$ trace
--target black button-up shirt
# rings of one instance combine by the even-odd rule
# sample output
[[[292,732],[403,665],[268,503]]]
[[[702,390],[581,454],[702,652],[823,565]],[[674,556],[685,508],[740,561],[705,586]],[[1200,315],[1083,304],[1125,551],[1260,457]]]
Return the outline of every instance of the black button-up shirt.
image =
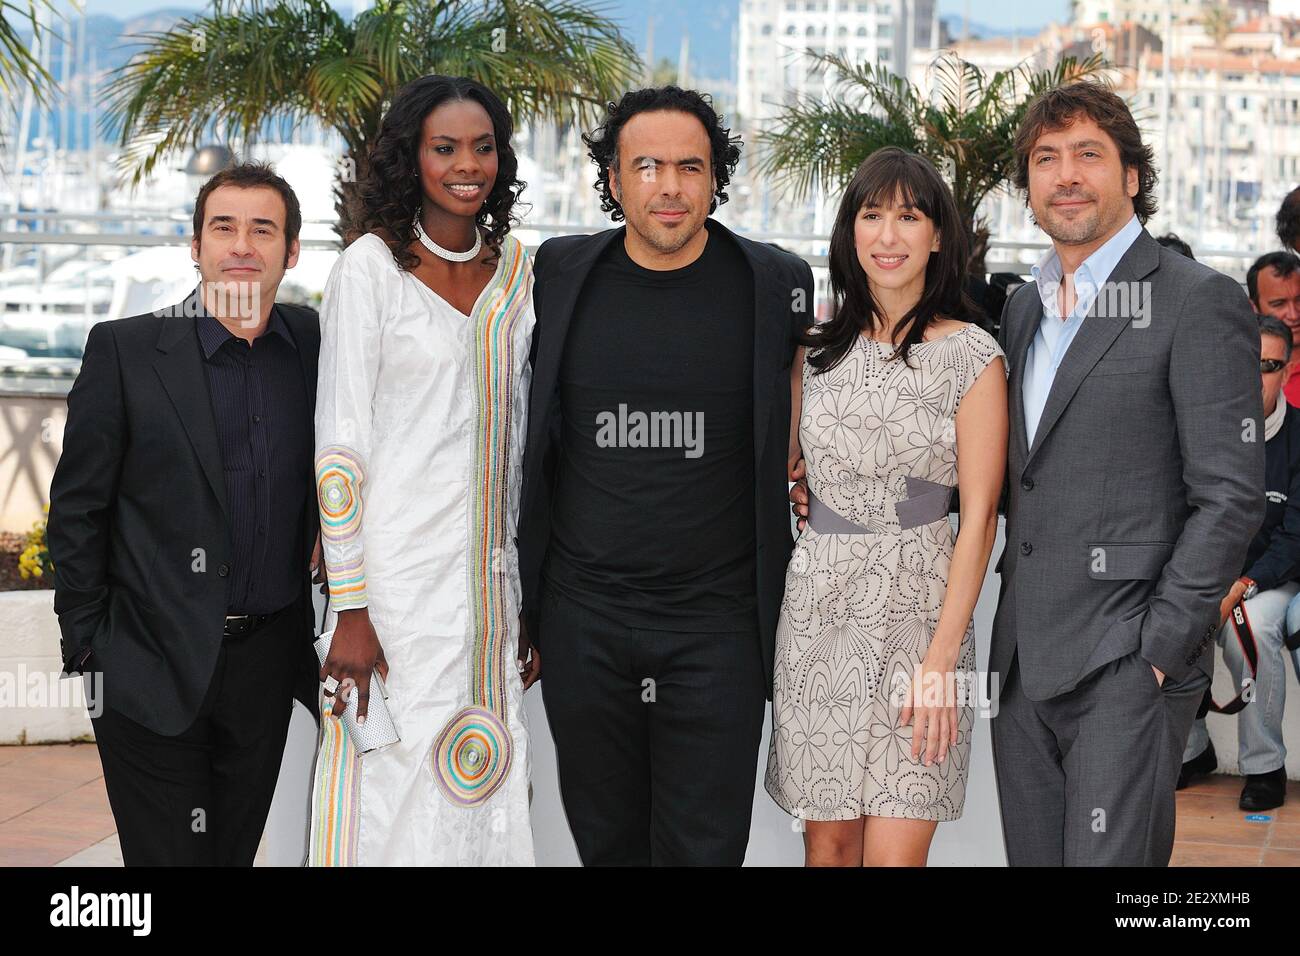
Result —
[[[197,330],[221,450],[232,548],[231,570],[227,578],[228,614],[271,613],[287,606],[301,595],[306,568],[301,550],[301,520],[311,486],[313,427],[308,394],[293,335],[277,308],[273,307],[267,329],[250,344],[232,333],[206,311],[197,318]]]

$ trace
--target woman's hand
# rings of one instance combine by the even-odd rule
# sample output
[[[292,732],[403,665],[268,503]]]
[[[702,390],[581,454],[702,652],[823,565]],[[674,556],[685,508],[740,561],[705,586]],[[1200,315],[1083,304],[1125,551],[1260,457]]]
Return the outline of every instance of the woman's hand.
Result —
[[[541,664],[539,651],[532,646],[527,633],[522,613],[519,619],[519,632],[517,662],[524,692],[528,690],[540,677]]]
[[[382,679],[387,680],[388,666],[366,607],[339,612],[328,655],[319,672],[320,679],[335,678],[341,685],[332,692],[327,690],[325,695],[333,698],[331,710],[334,716],[339,716],[346,708],[349,692],[343,685],[346,680],[355,688],[357,703],[357,724],[363,724],[368,711],[369,692],[372,672],[377,669]]]
[[[936,651],[933,646],[916,671],[910,689],[910,695],[900,711],[900,725],[913,724],[912,747],[912,760],[923,762],[926,766],[943,761],[950,746],[956,745],[958,720],[955,680],[956,655]]]
[[[803,531],[807,523],[807,518],[809,511],[809,493],[806,472],[806,463],[804,458],[800,457],[788,464],[788,481],[793,482],[788,496],[792,506],[792,514],[797,518],[796,527],[799,532]]]
[[[328,587],[326,578],[327,572],[324,560],[321,537],[318,531],[309,567],[312,583],[319,585],[319,593],[328,596]]]

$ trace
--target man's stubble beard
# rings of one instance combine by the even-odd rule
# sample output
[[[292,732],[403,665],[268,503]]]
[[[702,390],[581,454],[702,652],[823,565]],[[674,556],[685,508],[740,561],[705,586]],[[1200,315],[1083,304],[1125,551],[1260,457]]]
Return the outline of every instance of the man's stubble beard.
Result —
[[[1071,221],[1057,216],[1048,205],[1046,214],[1034,214],[1042,230],[1054,241],[1067,244],[1084,244],[1094,240],[1103,233],[1102,218],[1102,210],[1098,209],[1094,214]]]
[[[658,226],[654,221],[652,215],[648,215],[646,223],[635,221],[625,214],[625,219],[629,228],[633,230],[639,238],[661,255],[671,255],[679,251],[694,238],[706,226],[703,218],[688,226],[685,222],[676,230]]]

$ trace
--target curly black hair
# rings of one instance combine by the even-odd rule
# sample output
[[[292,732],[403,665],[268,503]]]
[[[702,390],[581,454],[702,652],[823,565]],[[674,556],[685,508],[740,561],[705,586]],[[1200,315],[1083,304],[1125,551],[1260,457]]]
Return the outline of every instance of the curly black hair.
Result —
[[[1276,229],[1279,238],[1286,249],[1300,251],[1297,247],[1300,242],[1300,187],[1296,187],[1287,194],[1282,203],[1276,216]]]
[[[380,131],[368,153],[368,164],[359,187],[359,212],[355,219],[358,227],[345,237],[347,244],[366,233],[374,233],[386,242],[400,270],[411,271],[420,260],[408,247],[415,238],[414,221],[420,211],[423,197],[418,172],[420,139],[425,118],[444,102],[471,100],[482,105],[492,122],[498,157],[498,173],[492,189],[476,217],[478,223],[487,225],[485,241],[497,258],[503,238],[519,220],[512,210],[526,184],[517,178],[518,160],[512,144],[513,120],[500,98],[483,84],[464,77],[426,75],[401,87],[381,122]]]
[[[619,135],[624,125],[637,113],[669,110],[687,113],[699,119],[708,134],[711,146],[711,164],[715,185],[715,197],[710,206],[710,214],[729,199],[725,189],[740,158],[741,138],[722,125],[722,118],[713,107],[711,98],[705,94],[669,85],[661,87],[642,89],[625,93],[617,103],[609,102],[604,123],[588,134],[583,134],[583,140],[599,172],[594,184],[601,194],[601,208],[615,221],[623,221],[624,215],[620,204],[612,195],[609,178],[609,168],[616,165]]]

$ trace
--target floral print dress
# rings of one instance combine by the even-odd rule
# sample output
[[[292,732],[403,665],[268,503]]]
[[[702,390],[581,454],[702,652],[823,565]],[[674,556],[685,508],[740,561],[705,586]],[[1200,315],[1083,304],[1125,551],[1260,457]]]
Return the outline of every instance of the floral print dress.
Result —
[[[956,667],[967,688],[958,701],[958,740],[944,761],[927,766],[911,758],[912,726],[899,724],[899,714],[914,672],[926,654],[942,610],[954,541],[946,503],[957,474],[955,418],[960,402],[982,372],[1003,352],[991,335],[971,323],[955,333],[913,346],[907,362],[891,358],[894,346],[861,336],[836,368],[816,375],[805,361],[799,431],[810,491],[836,520],[833,533],[818,533],[810,522],[797,541],[787,573],[777,638],[773,694],[774,725],[766,777],[766,790],[788,813],[812,821],[851,820],[865,815],[951,821],[962,813],[973,720],[975,657],[973,627],[968,623]],[[915,524],[915,505],[921,494],[940,495],[921,509],[930,520]]]

